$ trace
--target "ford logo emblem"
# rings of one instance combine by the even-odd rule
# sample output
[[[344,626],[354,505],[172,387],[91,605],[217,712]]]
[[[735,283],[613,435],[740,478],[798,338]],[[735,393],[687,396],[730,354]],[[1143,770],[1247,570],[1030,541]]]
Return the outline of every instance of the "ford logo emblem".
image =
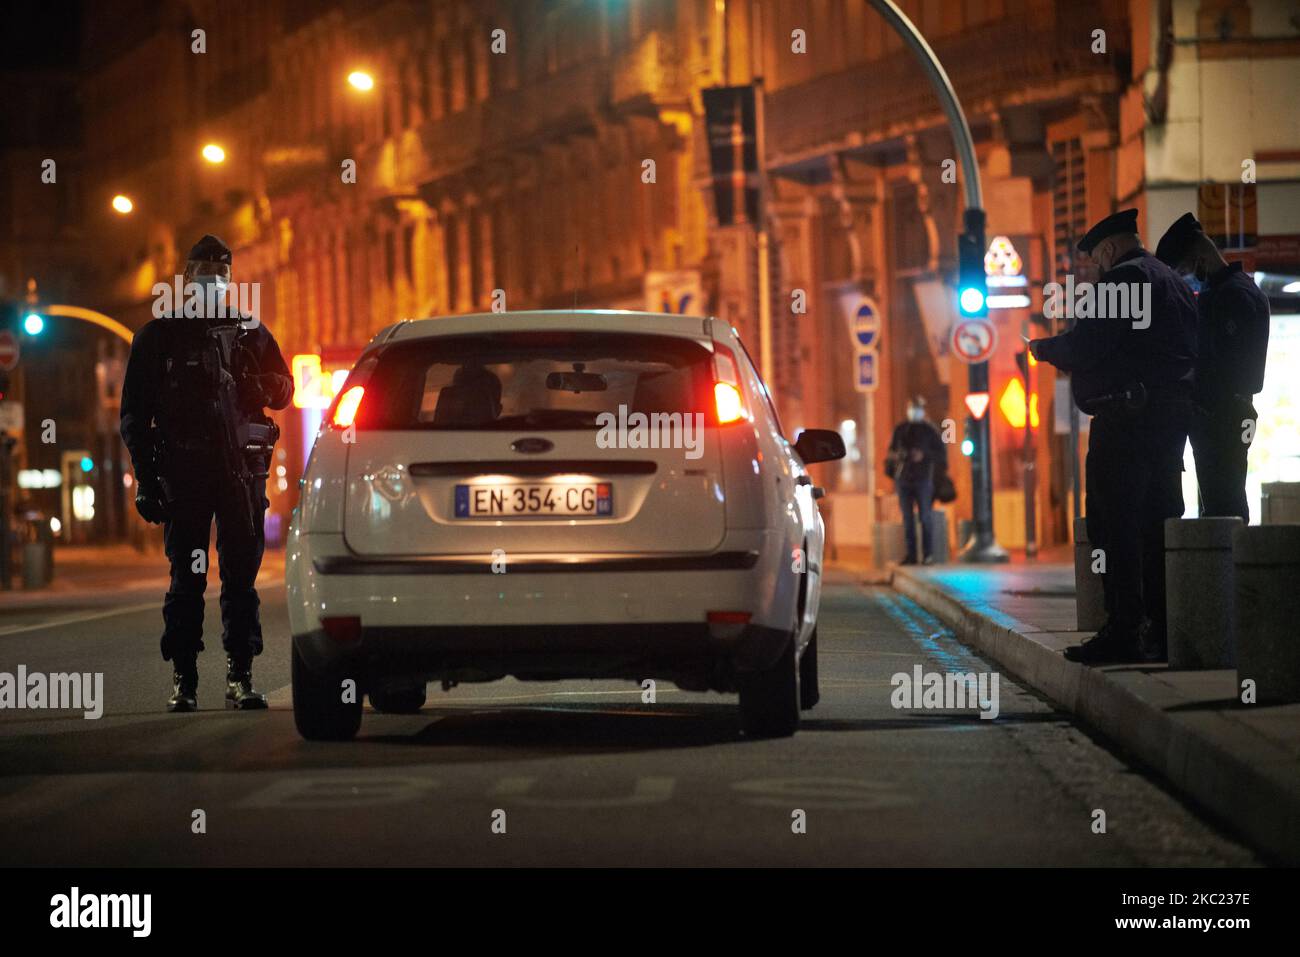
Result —
[[[515,440],[511,445],[511,449],[516,452],[526,454],[537,454],[547,452],[554,448],[554,443],[544,438],[528,437]]]

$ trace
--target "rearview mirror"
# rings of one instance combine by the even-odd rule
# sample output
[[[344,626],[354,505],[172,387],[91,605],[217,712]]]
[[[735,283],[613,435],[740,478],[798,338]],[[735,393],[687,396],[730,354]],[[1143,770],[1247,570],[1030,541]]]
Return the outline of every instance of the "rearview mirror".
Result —
[[[811,464],[842,459],[846,454],[846,448],[840,435],[833,430],[819,429],[808,429],[800,432],[794,445],[794,450],[805,464]]]
[[[575,371],[571,372],[552,372],[547,375],[546,386],[548,390],[563,391],[577,393],[606,391],[608,387],[607,382],[603,375],[592,373]]]

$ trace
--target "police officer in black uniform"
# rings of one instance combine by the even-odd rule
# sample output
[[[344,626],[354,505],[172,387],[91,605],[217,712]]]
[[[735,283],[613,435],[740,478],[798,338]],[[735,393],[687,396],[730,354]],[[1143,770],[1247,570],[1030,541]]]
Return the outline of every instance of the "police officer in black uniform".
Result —
[[[1196,309],[1190,290],[1174,271],[1144,249],[1137,234],[1137,211],[1130,208],[1107,217],[1090,229],[1077,246],[1099,266],[1101,283],[1149,284],[1148,314],[1140,321],[1138,316],[1080,318],[1069,332],[1029,343],[1033,356],[1071,374],[1071,390],[1080,409],[1092,415],[1086,464],[1086,513],[1089,539],[1104,551],[1107,623],[1092,639],[1066,650],[1067,658],[1085,663],[1153,661],[1165,658],[1164,519],[1182,515],[1181,466],[1190,421],[1192,372],[1196,353]]]
[[[1249,510],[1245,489],[1248,450],[1256,428],[1257,414],[1252,397],[1263,388],[1270,322],[1268,299],[1238,263],[1229,264],[1190,211],[1176,221],[1159,241],[1156,255],[1197,289],[1198,351],[1193,394],[1194,409],[1190,433],[1200,494],[1201,516],[1237,516],[1249,523]]]
[[[292,380],[275,339],[255,318],[237,315],[227,318],[212,303],[224,304],[231,271],[231,252],[219,238],[206,234],[190,251],[184,274],[185,289],[206,291],[207,308],[180,309],[146,324],[133,339],[123,385],[120,432],[130,453],[137,482],[136,509],[148,523],[162,523],[171,579],[163,607],[162,656],[173,663],[174,687],[168,706],[171,711],[196,710],[197,655],[204,647],[202,640],[207,549],[215,516],[220,575],[223,646],[227,656],[227,708],[265,709],[267,699],[252,687],[251,660],[263,650],[258,596],[254,586],[264,550],[265,477],[270,459],[270,445],[248,455],[254,522],[240,521],[239,495],[249,495],[222,464],[212,410],[212,388],[202,375],[204,349],[210,349],[210,326],[240,324],[228,371],[237,386],[238,413],[250,427],[273,430],[264,408],[283,409],[291,397]]]

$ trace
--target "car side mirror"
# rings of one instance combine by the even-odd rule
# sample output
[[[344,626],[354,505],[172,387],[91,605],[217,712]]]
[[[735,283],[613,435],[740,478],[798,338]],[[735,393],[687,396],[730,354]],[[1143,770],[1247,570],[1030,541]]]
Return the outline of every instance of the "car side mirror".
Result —
[[[845,457],[846,449],[842,438],[836,431],[824,429],[807,429],[800,432],[794,445],[794,450],[805,464],[810,464],[838,460]]]

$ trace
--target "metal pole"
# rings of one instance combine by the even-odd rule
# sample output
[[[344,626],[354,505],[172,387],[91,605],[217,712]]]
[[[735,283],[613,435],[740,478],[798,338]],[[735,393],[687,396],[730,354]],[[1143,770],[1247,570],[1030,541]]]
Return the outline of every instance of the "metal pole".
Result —
[[[770,280],[770,247],[768,227],[768,196],[765,157],[765,117],[764,102],[765,92],[762,78],[755,78],[755,143],[759,182],[759,220],[757,224],[757,253],[759,306],[758,310],[759,326],[760,365],[763,381],[771,388],[775,385]]]
[[[12,450],[17,440],[4,431],[0,431],[0,589],[9,590],[12,585],[11,551],[12,543],[10,523],[12,508],[10,495]]]
[[[913,52],[937,95],[948,122],[963,172],[963,185],[966,203],[964,221],[966,233],[977,238],[980,249],[985,247],[985,213],[982,206],[982,192],[978,165],[972,136],[962,108],[944,68],[918,29],[892,0],[867,0]],[[988,415],[975,421],[976,454],[972,458],[972,477],[974,541],[962,556],[962,560],[974,562],[998,562],[1007,560],[1008,554],[996,541],[993,531],[990,432]],[[988,364],[984,362],[969,366],[969,387],[971,392],[988,391]]]
[[[883,17],[915,55],[937,95],[949,124],[964,174],[963,180],[967,209],[982,210],[982,192],[973,141],[966,118],[950,81],[941,63],[921,33],[892,0],[868,0],[869,4]]]
[[[1036,464],[1037,452],[1032,417],[1036,383],[1030,356],[1026,347],[1025,358],[1024,389],[1025,393],[1024,460],[1025,531],[1026,537],[1026,558],[1033,559],[1037,557],[1038,550],[1036,520],[1036,491],[1037,483]],[[1027,339],[1029,332],[1029,323],[1027,319],[1022,324],[1022,333]]]

